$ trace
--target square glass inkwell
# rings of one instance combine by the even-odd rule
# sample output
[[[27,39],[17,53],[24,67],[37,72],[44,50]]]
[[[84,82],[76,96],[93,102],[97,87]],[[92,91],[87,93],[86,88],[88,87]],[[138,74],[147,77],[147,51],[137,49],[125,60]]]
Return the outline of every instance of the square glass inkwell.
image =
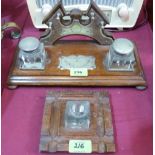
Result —
[[[74,100],[76,101],[67,101],[66,105],[64,121],[64,125],[66,129],[81,130],[88,130],[90,127],[90,102],[88,101],[80,100],[82,101],[78,100],[80,101]]]

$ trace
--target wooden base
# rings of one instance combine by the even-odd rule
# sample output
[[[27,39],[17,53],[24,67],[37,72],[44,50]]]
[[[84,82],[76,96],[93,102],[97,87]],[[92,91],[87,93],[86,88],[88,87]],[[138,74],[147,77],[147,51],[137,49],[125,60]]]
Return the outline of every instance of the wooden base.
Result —
[[[92,152],[104,153],[105,152],[115,152],[114,134],[113,129],[111,111],[109,100],[109,97],[107,92],[98,92],[88,91],[90,92],[82,91],[71,92],[67,91],[63,91],[59,92],[49,92],[46,98],[42,122],[42,124],[40,142],[39,148],[41,152],[46,152],[69,151],[69,141],[72,140],[87,140],[91,141],[92,145]],[[85,130],[67,129],[65,128],[64,123],[64,115],[66,107],[67,101],[89,101],[90,103],[90,125],[89,129]]]
[[[137,49],[135,49],[135,56],[136,60],[135,71],[131,72],[124,72],[116,71],[118,72],[111,71],[107,71],[103,63],[103,62],[108,51],[109,47],[103,46],[96,43],[88,42],[72,42],[68,43],[64,42],[62,43],[58,43],[55,45],[53,45],[45,47],[49,57],[51,59],[51,63],[47,65],[46,66],[45,70],[41,71],[37,70],[21,70],[16,67],[15,62],[14,65],[13,65],[9,75],[8,81],[8,85],[11,86],[25,85],[46,86],[142,86],[146,87],[146,81],[145,81],[143,72],[142,68],[137,51]],[[69,70],[61,70],[58,68],[59,62],[59,57],[62,56],[67,56],[70,55],[75,55],[94,56],[96,59],[96,69],[92,70],[89,70],[88,74],[90,74],[86,77],[71,77],[70,74]],[[16,57],[15,59],[14,63],[15,61],[16,63]],[[18,50],[17,53],[18,55]]]

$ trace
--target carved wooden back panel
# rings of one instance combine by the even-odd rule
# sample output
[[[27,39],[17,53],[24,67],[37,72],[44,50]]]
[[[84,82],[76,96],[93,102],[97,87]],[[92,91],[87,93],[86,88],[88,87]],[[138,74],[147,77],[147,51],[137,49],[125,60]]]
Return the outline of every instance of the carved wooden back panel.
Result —
[[[63,37],[70,35],[83,35],[88,36],[94,39],[99,42],[99,44],[105,45],[109,45],[113,43],[113,38],[110,33],[105,30],[104,26],[109,23],[109,21],[107,17],[100,9],[96,4],[94,1],[91,1],[87,11],[82,11],[79,9],[74,9],[69,12],[65,10],[61,1],[59,1],[56,5],[49,13],[44,19],[42,23],[48,25],[48,29],[44,32],[40,38],[41,42],[42,42],[46,45],[50,45],[55,43],[58,40]]]

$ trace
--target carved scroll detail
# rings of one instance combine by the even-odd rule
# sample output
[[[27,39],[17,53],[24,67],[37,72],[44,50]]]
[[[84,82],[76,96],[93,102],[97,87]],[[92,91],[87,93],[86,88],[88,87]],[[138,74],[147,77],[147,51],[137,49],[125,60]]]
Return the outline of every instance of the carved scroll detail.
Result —
[[[113,40],[113,38],[110,33],[106,32],[105,28],[104,30],[105,25],[109,23],[109,22],[106,16],[100,9],[93,0],[92,0],[87,10],[88,11],[82,11],[78,9],[74,9],[69,12],[66,12],[60,0],[57,4],[44,19],[42,23],[48,25],[49,28],[48,28],[40,38],[40,40],[46,44],[47,45],[53,44],[59,39],[65,36],[72,35],[84,35],[92,38],[98,42],[102,45],[108,45],[112,44]]]

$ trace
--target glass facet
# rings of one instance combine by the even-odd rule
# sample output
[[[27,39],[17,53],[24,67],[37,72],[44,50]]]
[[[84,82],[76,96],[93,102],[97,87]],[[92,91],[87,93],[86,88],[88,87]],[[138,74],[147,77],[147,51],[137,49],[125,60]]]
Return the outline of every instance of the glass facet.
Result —
[[[70,129],[78,130],[81,129],[89,129],[90,125],[90,102],[88,101],[67,101],[65,112],[65,117],[63,118],[65,118],[64,122],[65,128]]]

